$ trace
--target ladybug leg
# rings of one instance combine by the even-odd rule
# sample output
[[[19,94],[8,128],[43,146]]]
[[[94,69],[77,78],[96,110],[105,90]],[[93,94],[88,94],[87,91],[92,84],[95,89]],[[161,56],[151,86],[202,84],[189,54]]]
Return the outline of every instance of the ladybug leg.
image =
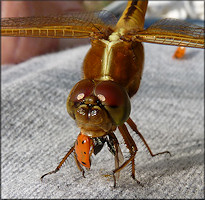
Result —
[[[115,173],[119,172],[120,171],[130,162],[131,162],[132,166],[132,173],[131,175],[134,180],[135,178],[135,166],[134,159],[138,149],[137,148],[137,147],[134,141],[128,131],[126,126],[125,125],[125,124],[122,125],[118,127],[118,128],[120,132],[121,133],[126,145],[130,152],[130,158],[127,160],[119,167],[114,170],[113,169],[114,186],[114,187],[116,186],[116,182]]]
[[[41,182],[42,180],[45,176],[46,176],[50,174],[56,173],[58,170],[59,172],[59,170],[65,161],[74,150],[74,146],[73,146],[64,157],[56,168],[56,169],[43,175],[42,177],[41,175]]]
[[[85,172],[81,165],[80,164],[80,163],[77,159],[76,153],[74,153],[74,157],[76,162],[76,164],[78,168],[82,173],[82,176],[85,178],[84,174]]]
[[[138,130],[136,125],[131,119],[130,117],[127,121],[128,125],[131,127],[134,132],[136,132],[144,143],[147,148],[149,152],[152,157],[162,154],[166,154],[165,153],[170,155],[171,157],[171,153],[169,151],[165,151],[154,154],[152,152],[149,146],[146,141],[142,135]]]

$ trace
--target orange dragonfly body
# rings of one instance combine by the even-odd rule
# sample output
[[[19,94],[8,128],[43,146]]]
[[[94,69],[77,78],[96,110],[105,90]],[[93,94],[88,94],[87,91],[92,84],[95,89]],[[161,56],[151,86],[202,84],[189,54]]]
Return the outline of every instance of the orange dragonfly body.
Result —
[[[137,91],[139,87],[143,70],[144,58],[144,50],[141,42],[180,46],[185,47],[204,48],[204,28],[178,20],[172,19],[164,19],[155,23],[148,28],[144,30],[144,22],[148,1],[134,0],[128,2],[127,6],[120,19],[115,25],[115,17],[104,20],[108,13],[104,11],[80,14],[70,14],[59,16],[51,16],[12,18],[1,19],[1,36],[8,36],[38,37],[61,38],[90,38],[92,46],[85,57],[83,64],[83,78],[73,88],[70,93],[67,100],[67,110],[70,115],[76,122],[81,131],[74,145],[62,160],[55,170],[43,175],[42,178],[46,175],[57,172],[68,157],[73,152],[78,167],[84,177],[84,171],[83,167],[90,168],[91,164],[90,155],[99,153],[106,142],[110,151],[115,157],[115,169],[113,170],[114,186],[116,185],[116,176],[127,164],[131,163],[132,167],[131,174],[135,179],[135,164],[134,160],[137,152],[137,147],[125,124],[126,122],[136,134],[137,133],[142,140],[152,156],[167,153],[171,154],[167,151],[154,154],[152,152],[142,135],[138,130],[136,125],[129,116],[131,108],[130,99]],[[119,146],[119,142],[113,132],[118,128],[130,153],[129,158],[123,162],[123,156]]]

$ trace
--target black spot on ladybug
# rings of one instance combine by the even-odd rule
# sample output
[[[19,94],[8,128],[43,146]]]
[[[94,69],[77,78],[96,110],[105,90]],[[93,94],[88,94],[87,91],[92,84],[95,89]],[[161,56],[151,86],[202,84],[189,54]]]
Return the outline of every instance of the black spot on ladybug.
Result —
[[[86,152],[83,153],[86,154]]]

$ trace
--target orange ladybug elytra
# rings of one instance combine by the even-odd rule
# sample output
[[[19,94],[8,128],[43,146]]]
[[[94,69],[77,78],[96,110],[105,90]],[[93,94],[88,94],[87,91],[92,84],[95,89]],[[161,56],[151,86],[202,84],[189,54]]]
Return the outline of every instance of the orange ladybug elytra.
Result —
[[[82,167],[80,166],[82,165],[87,168],[90,169],[91,165],[91,161],[90,156],[91,158],[92,153],[94,153],[94,155],[98,154],[102,149],[106,141],[109,151],[117,158],[119,159],[115,161],[119,163],[118,164],[116,163],[118,166],[120,162],[122,163],[124,159],[116,137],[112,137],[114,136],[111,134],[107,137],[108,136],[98,137],[92,138],[81,133],[80,133],[77,138],[74,147],[75,157],[77,165],[82,172],[84,177],[84,171]]]
[[[92,149],[91,148],[93,143],[91,138],[81,133],[80,133],[77,138],[76,142],[75,143],[75,151],[77,159],[80,163],[82,165],[86,167],[86,168],[90,168],[90,157],[92,153]]]

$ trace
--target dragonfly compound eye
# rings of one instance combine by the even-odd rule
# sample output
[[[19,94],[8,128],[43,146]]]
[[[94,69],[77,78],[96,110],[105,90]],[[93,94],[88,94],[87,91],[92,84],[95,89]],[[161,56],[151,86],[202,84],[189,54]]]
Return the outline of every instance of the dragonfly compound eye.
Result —
[[[93,93],[94,85],[94,84],[91,80],[85,79],[80,81],[73,87],[73,88],[70,93],[67,100],[67,110],[71,117],[75,119],[74,113],[75,111],[75,107],[76,109],[79,105],[84,103],[84,99],[89,96]]]
[[[97,96],[101,103],[108,112],[112,119],[116,125],[120,125],[124,123],[128,118],[130,113],[131,108],[130,104],[130,100],[128,95],[126,91],[123,87],[112,81],[103,81],[96,85],[94,92],[95,96]]]

